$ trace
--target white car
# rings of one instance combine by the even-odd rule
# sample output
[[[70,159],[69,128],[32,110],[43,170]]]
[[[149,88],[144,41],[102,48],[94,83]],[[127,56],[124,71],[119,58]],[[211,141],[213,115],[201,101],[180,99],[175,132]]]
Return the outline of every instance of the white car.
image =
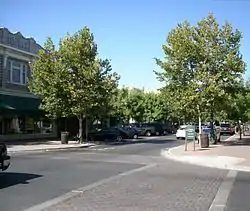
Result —
[[[186,135],[186,131],[187,125],[181,125],[179,129],[177,130],[176,134],[176,138],[179,139],[185,139]]]

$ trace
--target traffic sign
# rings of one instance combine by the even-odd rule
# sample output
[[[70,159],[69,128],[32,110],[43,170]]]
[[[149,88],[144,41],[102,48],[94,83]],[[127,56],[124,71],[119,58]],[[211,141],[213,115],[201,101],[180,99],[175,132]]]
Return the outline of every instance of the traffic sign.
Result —
[[[195,127],[191,125],[189,125],[188,127],[187,125],[186,132],[186,140],[190,140],[194,141],[196,136]]]
[[[195,126],[191,125],[189,125],[186,127],[186,131],[185,144],[185,151],[187,151],[187,144],[188,140],[193,141],[194,152],[195,150],[195,136],[196,138]]]

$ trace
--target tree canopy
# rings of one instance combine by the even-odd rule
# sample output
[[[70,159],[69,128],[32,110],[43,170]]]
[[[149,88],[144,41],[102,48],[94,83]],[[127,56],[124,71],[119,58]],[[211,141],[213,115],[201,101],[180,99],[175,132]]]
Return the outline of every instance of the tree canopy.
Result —
[[[240,43],[243,36],[239,30],[234,30],[232,25],[227,22],[220,26],[213,14],[209,14],[207,17],[201,20],[194,26],[186,21],[177,25],[177,27],[171,31],[167,37],[166,42],[162,47],[163,51],[165,55],[163,60],[156,58],[156,63],[162,68],[163,72],[155,72],[159,80],[165,82],[165,87],[162,91],[171,103],[173,107],[172,111],[177,115],[192,117],[196,113],[198,105],[204,111],[209,111],[211,108],[217,111],[221,110],[221,104],[225,102],[227,98],[237,91],[237,85],[242,79],[242,75],[245,71],[245,65],[240,52]]]
[[[118,90],[118,94],[115,101],[114,111],[113,115],[119,117],[120,123],[127,123],[132,120],[138,123],[160,121],[167,120],[169,116],[169,111],[168,107],[169,105],[164,102],[162,97],[160,93],[156,92],[147,92],[143,89],[135,88],[129,88],[123,87]]]
[[[119,77],[117,73],[112,72],[112,68],[109,60],[98,58],[97,45],[94,40],[94,36],[88,27],[85,27],[72,35],[67,34],[60,42],[58,51],[55,48],[51,38],[48,39],[44,46],[44,49],[40,51],[38,60],[36,60],[32,66],[32,76],[29,85],[30,90],[41,98],[42,102],[42,107],[49,115],[54,117],[69,116],[77,116],[79,120],[79,131],[81,142],[82,140],[82,119],[92,115],[99,116],[107,114],[109,112],[111,105],[111,100],[117,92]]]

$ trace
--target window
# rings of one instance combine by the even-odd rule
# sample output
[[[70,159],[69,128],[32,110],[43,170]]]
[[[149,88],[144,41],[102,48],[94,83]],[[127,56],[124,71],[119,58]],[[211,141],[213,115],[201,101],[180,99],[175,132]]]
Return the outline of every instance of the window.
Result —
[[[14,84],[25,85],[26,85],[27,69],[27,65],[23,63],[16,61],[8,61],[7,64],[7,82]]]
[[[7,82],[10,82],[11,72],[11,61],[8,61],[7,64]]]
[[[22,84],[26,85],[24,84],[26,84],[26,80],[27,72],[26,65],[23,64],[22,67],[23,67],[22,70]]]

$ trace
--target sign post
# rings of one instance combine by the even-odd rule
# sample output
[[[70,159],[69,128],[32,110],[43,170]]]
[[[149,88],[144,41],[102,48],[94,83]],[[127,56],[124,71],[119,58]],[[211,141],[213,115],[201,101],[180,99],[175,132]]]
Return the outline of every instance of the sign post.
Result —
[[[187,145],[188,141],[193,141],[193,149],[195,152],[195,139],[196,135],[195,130],[195,126],[189,125],[186,127],[186,131],[185,144],[185,151],[187,151]]]

